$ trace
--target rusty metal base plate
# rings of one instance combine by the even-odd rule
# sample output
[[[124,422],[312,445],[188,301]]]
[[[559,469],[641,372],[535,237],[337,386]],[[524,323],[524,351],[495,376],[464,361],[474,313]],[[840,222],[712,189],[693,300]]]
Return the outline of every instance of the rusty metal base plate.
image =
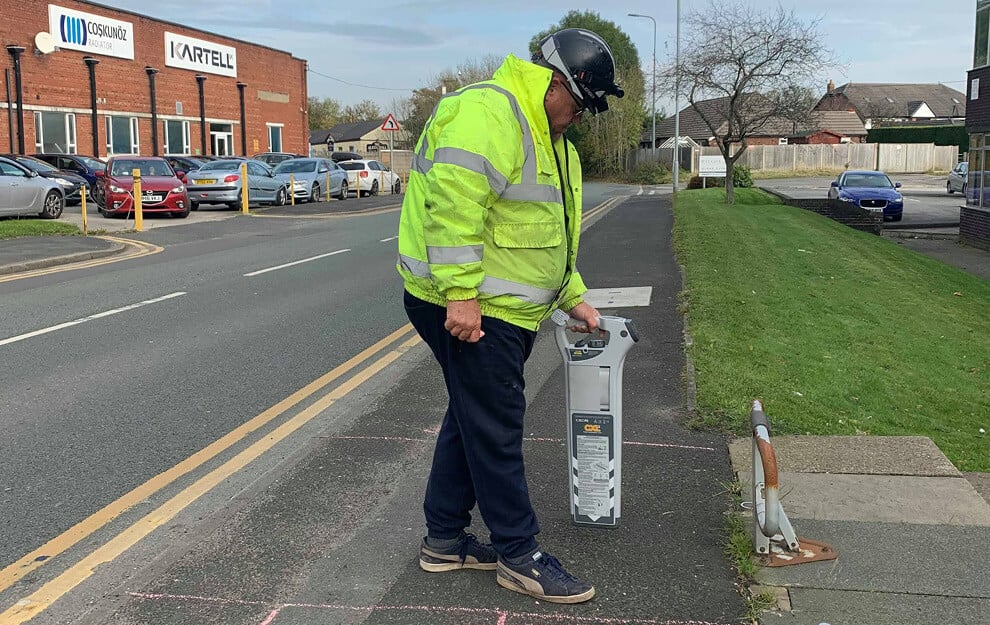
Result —
[[[770,543],[771,552],[769,556],[764,556],[762,564],[769,567],[777,567],[801,564],[809,562],[832,560],[837,558],[837,552],[832,546],[825,543],[805,538],[798,537],[799,551],[795,552],[785,550],[776,540]]]

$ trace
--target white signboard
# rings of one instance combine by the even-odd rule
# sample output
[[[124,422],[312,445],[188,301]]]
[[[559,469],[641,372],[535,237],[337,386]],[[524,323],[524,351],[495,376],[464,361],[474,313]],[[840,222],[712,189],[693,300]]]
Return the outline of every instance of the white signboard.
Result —
[[[726,164],[723,156],[719,155],[702,155],[699,160],[699,173],[700,177],[726,177]]]
[[[49,4],[49,17],[50,33],[54,39],[57,47],[91,53],[128,59],[134,59],[134,29],[132,23],[65,8]]]
[[[237,77],[236,60],[236,49],[231,47],[204,40],[184,36],[165,31],[165,65],[199,72],[215,74],[231,77]]]

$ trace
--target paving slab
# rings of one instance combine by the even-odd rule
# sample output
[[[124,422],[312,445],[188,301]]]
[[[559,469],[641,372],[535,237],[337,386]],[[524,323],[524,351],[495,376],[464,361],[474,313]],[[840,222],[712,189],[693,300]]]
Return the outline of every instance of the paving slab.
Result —
[[[819,589],[894,593],[990,599],[990,576],[987,572],[985,545],[990,544],[990,527],[966,526],[915,525],[902,523],[881,523],[826,521],[804,519],[794,524],[797,535],[831,544],[837,551],[839,557],[833,561],[807,563],[794,566],[760,568],[755,578],[760,584]]]
[[[960,473],[929,438],[917,436],[825,436],[786,435],[771,437],[779,467],[781,472],[905,475],[945,477],[961,477]],[[751,471],[752,455],[751,438],[733,440],[730,444],[730,455],[734,471],[738,473]]]
[[[761,619],[762,625],[859,625],[946,625],[951,624],[990,625],[990,599],[950,597],[889,593],[842,591],[793,588],[789,592],[792,610],[788,612],[766,612]]]
[[[969,482],[962,478],[804,473],[779,473],[780,492],[785,512],[792,521],[796,519],[959,525],[977,525],[990,526],[990,506]],[[745,472],[740,475],[744,497],[749,500],[751,473]]]
[[[964,473],[965,478],[969,481],[976,490],[986,501],[990,502],[990,473]]]

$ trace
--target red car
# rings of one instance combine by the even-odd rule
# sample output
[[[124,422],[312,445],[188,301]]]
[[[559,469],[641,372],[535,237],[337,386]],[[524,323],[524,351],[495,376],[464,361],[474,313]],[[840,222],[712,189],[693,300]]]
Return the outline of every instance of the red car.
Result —
[[[110,158],[101,181],[105,195],[105,201],[100,209],[101,213],[104,217],[119,215],[126,216],[134,211],[133,193],[134,181],[131,173],[136,169],[140,170],[142,194],[142,213],[157,213],[166,212],[175,217],[186,218],[191,210],[185,185],[176,175],[173,169],[165,159],[156,157],[120,156]]]

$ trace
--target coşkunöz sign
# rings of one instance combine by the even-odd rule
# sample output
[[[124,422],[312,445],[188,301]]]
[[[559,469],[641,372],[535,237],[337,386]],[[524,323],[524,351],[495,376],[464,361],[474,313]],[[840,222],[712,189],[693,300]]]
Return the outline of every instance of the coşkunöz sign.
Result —
[[[165,65],[205,73],[217,74],[230,77],[237,77],[236,60],[236,48],[204,40],[184,36],[169,32],[165,32]]]
[[[65,8],[49,4],[49,17],[50,33],[55,40],[57,47],[91,53],[128,59],[134,59],[134,29],[132,23]]]

